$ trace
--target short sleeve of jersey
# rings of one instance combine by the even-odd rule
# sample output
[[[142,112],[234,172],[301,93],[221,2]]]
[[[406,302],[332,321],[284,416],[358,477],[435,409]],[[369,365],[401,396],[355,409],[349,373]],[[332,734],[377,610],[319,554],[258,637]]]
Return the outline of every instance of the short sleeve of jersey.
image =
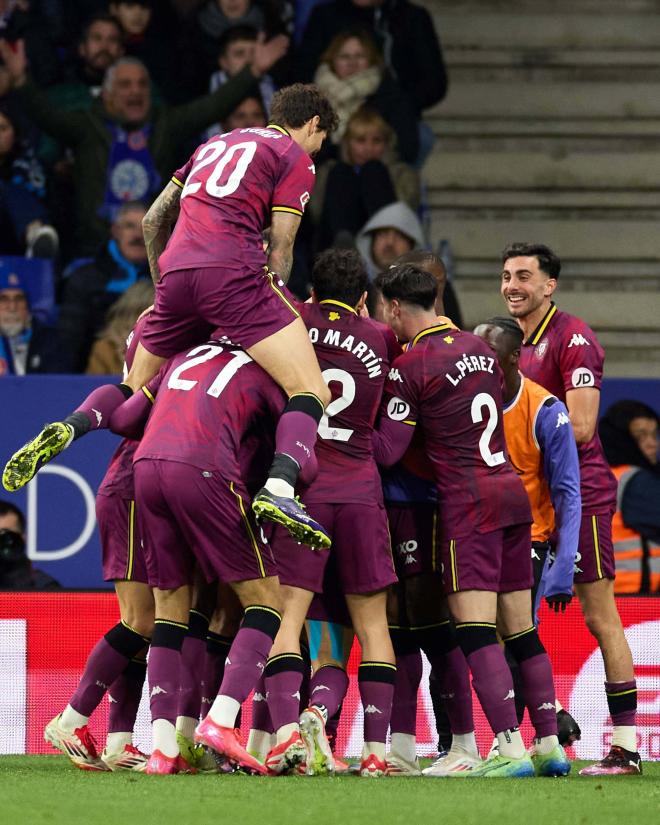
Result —
[[[593,331],[585,324],[580,323],[576,318],[575,322],[568,324],[563,334],[558,355],[558,361],[565,391],[589,387],[600,389],[602,379],[604,362],[604,352]]]
[[[386,383],[382,414],[392,420],[415,426],[417,422],[419,405],[419,397],[418,384],[422,366],[421,358],[412,353],[406,353],[395,359],[391,366]]]
[[[190,173],[194,160],[194,155],[189,158],[189,159],[184,166],[176,170],[172,176],[171,181],[182,188],[183,188],[184,184]]]
[[[315,168],[313,162],[307,154],[289,152],[282,157],[280,175],[273,193],[271,208],[273,212],[287,212],[302,216],[313,190],[315,182]]]

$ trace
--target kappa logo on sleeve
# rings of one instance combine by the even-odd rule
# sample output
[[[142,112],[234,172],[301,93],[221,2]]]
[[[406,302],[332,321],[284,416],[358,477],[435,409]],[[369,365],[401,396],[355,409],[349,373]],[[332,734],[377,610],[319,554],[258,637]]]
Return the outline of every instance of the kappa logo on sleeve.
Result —
[[[567,348],[570,348],[574,346],[590,346],[589,341],[580,333],[574,333],[569,343]]]
[[[388,403],[387,412],[388,416],[391,420],[398,421],[403,421],[410,415],[410,405],[398,397],[392,397]]]
[[[570,423],[569,417],[563,412],[559,412],[557,419],[556,428],[558,428],[566,424]]]
[[[583,367],[579,367],[573,371],[571,379],[574,388],[578,388],[591,387],[595,386],[595,377],[590,369]]]

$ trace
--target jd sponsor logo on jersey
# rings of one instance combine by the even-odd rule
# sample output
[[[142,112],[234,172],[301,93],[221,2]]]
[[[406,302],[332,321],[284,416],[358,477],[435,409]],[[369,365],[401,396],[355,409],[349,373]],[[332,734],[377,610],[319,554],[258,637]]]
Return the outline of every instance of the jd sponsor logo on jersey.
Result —
[[[389,419],[397,421],[404,421],[410,413],[410,406],[403,400],[397,397],[393,397],[388,403],[387,412]]]
[[[571,381],[572,379],[572,386],[576,388],[591,387],[595,385],[595,378],[593,373],[587,368],[583,367],[579,367],[573,371]]]
[[[575,346],[590,346],[589,341],[580,333],[574,333],[569,343],[567,349]]]

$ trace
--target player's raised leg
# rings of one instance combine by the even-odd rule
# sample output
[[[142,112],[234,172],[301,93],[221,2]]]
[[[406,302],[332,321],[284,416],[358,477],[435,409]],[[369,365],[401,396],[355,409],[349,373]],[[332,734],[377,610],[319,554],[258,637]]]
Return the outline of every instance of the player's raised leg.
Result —
[[[310,459],[315,445],[318,426],[330,397],[330,392],[322,377],[319,365],[306,329],[301,319],[297,317],[292,323],[249,348],[248,353],[285,391],[289,400],[277,426],[275,456],[264,487],[254,498],[252,507],[257,516],[281,523],[297,540],[320,547],[330,546],[329,538],[324,528],[308,515],[295,499],[295,487],[299,474]]]

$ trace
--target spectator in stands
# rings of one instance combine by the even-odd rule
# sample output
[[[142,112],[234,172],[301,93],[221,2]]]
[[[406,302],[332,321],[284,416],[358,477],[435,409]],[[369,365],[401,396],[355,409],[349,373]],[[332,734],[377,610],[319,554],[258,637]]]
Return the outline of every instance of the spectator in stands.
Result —
[[[0,274],[0,377],[4,375],[22,375],[40,373],[59,373],[68,371],[69,365],[55,330],[47,326],[31,315],[28,295],[24,284],[18,274],[4,268]]]
[[[278,64],[287,53],[290,39],[285,34],[285,26],[279,15],[277,5],[267,0],[206,0],[196,12],[192,25],[185,33],[191,58],[196,62],[196,70],[205,87],[211,74],[216,70],[218,51],[223,38],[229,30],[235,27],[243,28],[248,27],[259,33],[260,40],[267,37],[279,45],[280,49],[277,59]],[[282,81],[282,73],[287,70],[281,66],[276,69]]]
[[[62,587],[56,580],[44,572],[33,567],[26,553],[26,521],[23,512],[11,502],[5,501],[0,501],[0,590],[17,592],[22,591],[47,591],[58,590]]]
[[[257,39],[257,31],[249,26],[237,26],[229,29],[220,38],[218,46],[218,70],[211,75],[209,86],[209,91],[214,92],[223,85],[232,77],[241,72],[252,60]],[[272,97],[276,89],[273,79],[268,74],[264,74],[259,83],[259,91],[263,109],[269,113]],[[207,137],[222,131],[230,131],[226,124],[215,124],[207,131]]]
[[[617,510],[613,519],[612,528],[616,567],[615,593],[660,592],[660,464],[658,458],[660,418],[652,408],[638,401],[622,400],[609,407],[599,423],[599,433],[607,459],[618,481]]]
[[[60,66],[55,45],[48,28],[48,22],[28,0],[0,0],[0,37],[13,44],[19,40],[23,41],[29,59],[34,68],[35,81],[41,85],[49,85],[59,80]]]
[[[398,201],[384,207],[374,214],[358,234],[357,247],[365,261],[371,278],[388,267],[400,256],[412,250],[423,246],[424,240],[422,227],[417,215],[404,203]]]
[[[49,222],[49,217],[45,202],[46,194],[46,179],[44,170],[33,149],[20,135],[18,125],[7,105],[0,104],[0,254],[25,254],[37,257],[55,257],[58,249],[58,236]]]
[[[267,124],[267,118],[265,109],[263,103],[259,97],[249,97],[244,100],[225,118],[224,131],[254,127],[265,127]]]
[[[314,193],[309,210],[319,229],[319,245],[322,250],[336,243],[338,235],[354,237],[371,216],[384,206],[399,200],[416,210],[419,205],[420,187],[418,175],[412,167],[395,159],[394,147],[395,137],[391,128],[377,112],[363,108],[353,113],[348,122],[341,144],[339,161],[330,160],[319,168]]]
[[[439,41],[430,15],[427,10],[406,0],[333,0],[315,6],[308,20],[298,53],[298,75],[301,80],[311,80],[319,58],[336,34],[354,27],[363,27],[374,34],[384,56],[385,64],[412,100],[417,117],[425,110],[442,100],[446,96],[448,81]]]
[[[154,286],[150,280],[141,280],[130,286],[110,308],[107,315],[106,324],[92,348],[86,370],[86,374],[105,375],[122,375],[124,360],[128,337],[136,321],[143,311],[153,304],[154,296]]]
[[[123,32],[120,22],[110,14],[100,13],[91,17],[84,27],[77,49],[77,59],[66,71],[63,80],[48,90],[49,100],[63,110],[69,111],[89,109],[95,99],[99,97],[106,70],[124,54]]]
[[[212,94],[175,107],[152,106],[149,74],[144,65],[134,58],[122,58],[107,70],[100,100],[95,101],[89,111],[62,112],[53,106],[27,75],[27,62],[23,45],[19,40],[15,52],[5,41],[0,41],[0,53],[11,74],[18,99],[34,122],[54,137],[75,149],[74,183],[76,202],[77,248],[80,254],[88,254],[106,239],[108,225],[122,202],[149,197],[157,192],[181,162],[180,145],[198,134],[217,119],[221,120],[244,98],[257,90],[259,80],[281,53],[281,44],[257,41],[252,63]]]
[[[154,92],[160,103],[163,98],[169,102],[176,102],[185,99],[185,78],[181,89],[181,56],[176,49],[175,29],[166,25],[158,25],[154,10],[153,0],[119,0],[109,4],[110,13],[119,21],[123,30],[123,40],[126,54],[140,60],[146,65],[154,86]]]
[[[110,235],[98,250],[94,260],[83,261],[66,277],[58,326],[62,342],[71,360],[73,372],[83,372],[87,367],[90,351],[94,341],[104,327],[108,310],[127,289],[139,280],[150,278],[141,224],[146,210],[140,202],[130,202],[121,206],[112,225]]]
[[[313,80],[328,96],[339,116],[339,126],[330,138],[336,146],[341,142],[351,115],[365,105],[381,114],[396,133],[398,153],[403,160],[411,163],[416,160],[419,148],[417,117],[410,97],[404,93],[398,83],[383,63],[383,59],[373,38],[364,30],[350,29],[336,35],[323,53]]]

